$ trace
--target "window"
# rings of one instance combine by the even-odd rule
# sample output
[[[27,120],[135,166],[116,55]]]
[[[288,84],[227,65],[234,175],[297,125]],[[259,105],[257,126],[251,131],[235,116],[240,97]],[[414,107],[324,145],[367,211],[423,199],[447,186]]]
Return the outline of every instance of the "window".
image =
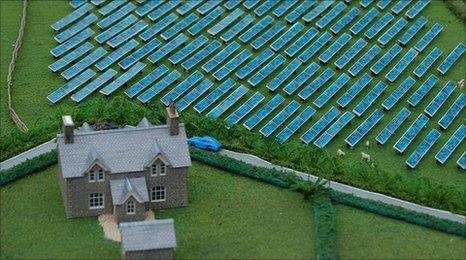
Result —
[[[96,181],[96,177],[94,169],[93,171],[92,169],[89,173],[89,182],[94,182]]]
[[[165,196],[166,190],[164,186],[156,186],[152,188],[151,196],[151,200],[154,201],[165,201]]]
[[[98,172],[98,179],[96,180],[100,181],[104,181],[104,171],[101,169],[99,169]]]
[[[155,164],[154,163],[151,167],[151,175],[155,175],[153,176],[157,175],[157,165]]]
[[[163,163],[161,163],[159,173],[161,175],[166,175],[166,165]]]
[[[129,200],[127,203],[127,214],[130,215],[134,215],[135,213],[135,204],[133,200]]]
[[[102,193],[91,193],[89,197],[89,205],[90,209],[94,209],[103,208],[104,206],[104,197]]]

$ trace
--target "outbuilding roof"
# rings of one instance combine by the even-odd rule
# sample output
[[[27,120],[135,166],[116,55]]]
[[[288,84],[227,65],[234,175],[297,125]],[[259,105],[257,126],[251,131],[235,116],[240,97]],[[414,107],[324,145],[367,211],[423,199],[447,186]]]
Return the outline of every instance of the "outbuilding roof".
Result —
[[[133,222],[125,222],[120,224],[120,228],[122,241],[122,248],[124,252],[135,251],[175,248],[177,246],[173,219],[164,219],[162,220],[143,221]]]
[[[83,176],[84,172],[89,168],[90,156],[98,161],[101,160],[111,173],[118,173],[142,171],[146,169],[149,156],[155,154],[153,149],[158,149],[161,155],[166,157],[165,159],[170,162],[171,167],[175,168],[192,166],[188,148],[185,129],[184,125],[180,123],[178,135],[170,135],[169,129],[168,125],[153,126],[143,121],[138,127],[99,131],[74,131],[74,142],[65,144],[64,138],[64,134],[57,134],[58,153],[64,179]]]

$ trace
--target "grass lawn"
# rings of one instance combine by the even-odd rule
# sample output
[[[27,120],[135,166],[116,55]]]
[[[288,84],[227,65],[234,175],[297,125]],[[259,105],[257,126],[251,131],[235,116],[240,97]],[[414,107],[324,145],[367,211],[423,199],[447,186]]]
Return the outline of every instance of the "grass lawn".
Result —
[[[310,258],[314,256],[313,226],[313,217],[310,203],[305,203],[299,194],[245,178],[229,174],[194,162],[189,172],[189,206],[185,208],[165,210],[155,214],[157,218],[175,218],[178,245],[177,258]],[[105,239],[96,218],[84,218],[68,220],[65,216],[56,176],[57,167],[52,167],[45,171],[32,175],[1,188],[1,253],[0,258],[92,258],[96,259],[111,258],[120,258],[119,244]]]
[[[466,242],[465,238],[433,230],[401,221],[374,214],[361,210],[341,205],[336,205],[335,212],[339,257],[343,259],[464,259],[466,252]]]
[[[440,182],[459,187],[464,192],[466,185],[464,172],[457,169],[456,162],[463,149],[458,149],[444,166],[436,165],[434,157],[436,153],[462,122],[460,115],[447,131],[443,131],[440,139],[419,165],[415,171],[406,171],[405,161],[432,128],[437,128],[437,122],[460,93],[458,88],[446,103],[430,121],[428,125],[402,155],[397,154],[392,147],[418,115],[448,80],[457,81],[465,77],[466,65],[466,55],[444,76],[439,76],[436,69],[440,63],[457,44],[465,39],[465,25],[448,10],[442,1],[432,1],[421,14],[429,19],[427,26],[419,32],[402,52],[391,64],[392,67],[402,57],[409,47],[413,47],[436,21],[444,26],[443,30],[406,70],[385,92],[361,118],[356,118],[351,125],[345,128],[326,148],[333,153],[340,148],[347,152],[345,159],[348,163],[359,160],[361,151],[370,153],[374,161],[389,172],[423,175]],[[66,1],[30,1],[25,38],[19,58],[13,86],[14,105],[18,113],[29,126],[44,117],[56,113],[70,113],[76,104],[67,97],[56,105],[51,105],[45,97],[52,91],[65,83],[61,76],[51,73],[48,67],[54,60],[49,52],[56,45],[50,25],[73,10]],[[443,52],[443,56],[431,68],[415,85],[392,110],[386,113],[383,119],[361,142],[354,150],[347,149],[344,144],[344,139],[377,107],[381,108],[381,103],[409,75],[413,76],[412,71],[434,47],[439,47]],[[407,98],[421,85],[431,73],[439,77],[439,82],[413,112],[409,118],[383,147],[372,146],[368,152],[362,144],[366,139],[373,141],[375,137],[406,103]],[[2,31],[2,46],[10,47],[16,36],[21,6],[20,1],[1,1]],[[299,142],[299,137],[325,113],[362,73],[356,79],[352,79],[327,105],[317,111],[312,120],[304,125],[292,138],[291,142]],[[13,127],[6,113],[6,99],[2,99],[2,111],[0,118],[2,126],[0,130],[2,134],[12,131]],[[9,48],[2,48],[2,58],[1,62],[2,72],[1,86],[2,96],[5,88],[5,74],[9,59]],[[278,73],[274,73],[261,85],[251,90],[243,100],[244,101],[257,90],[269,98],[273,95],[267,91],[264,85]],[[326,89],[328,84],[315,93],[307,101],[302,102],[301,111]],[[366,68],[363,72],[368,72],[370,67],[395,43],[391,42]],[[385,68],[380,75],[374,78],[366,92],[379,81],[383,79],[389,68]],[[341,74],[331,65],[322,65],[321,69],[311,78],[314,78],[330,66],[336,73],[332,81]],[[365,95],[364,90],[347,108],[350,112]],[[277,110],[253,130],[257,131],[276,114]],[[353,37],[350,43],[343,48],[337,56],[346,51],[359,37]],[[375,42],[373,39],[355,59],[359,59]],[[173,66],[166,59],[163,63],[182,72],[182,68]],[[239,102],[223,115],[228,115],[243,102]],[[298,100],[297,96],[288,97],[281,89],[278,93],[287,97],[289,102],[292,98]],[[352,1],[349,8],[359,6],[359,1]],[[322,50],[310,60],[319,63],[317,59]],[[154,66],[146,66],[144,73],[151,71]],[[238,83],[249,84],[232,76]],[[255,56],[259,53],[248,46]],[[216,82],[211,75],[206,75],[211,81]],[[274,133],[277,134],[291,119]],[[115,93],[121,96],[123,88]],[[183,78],[190,74],[183,71]],[[286,23],[283,16],[279,21]],[[390,25],[394,23],[400,16],[397,16]],[[285,48],[279,51],[283,56]],[[139,75],[131,84],[140,79]],[[158,102],[160,95],[153,99]],[[333,64],[335,57],[328,64]],[[339,37],[334,36],[332,42]],[[375,23],[376,18],[369,26]],[[94,92],[93,96],[100,95]],[[347,65],[345,71],[351,66]]]

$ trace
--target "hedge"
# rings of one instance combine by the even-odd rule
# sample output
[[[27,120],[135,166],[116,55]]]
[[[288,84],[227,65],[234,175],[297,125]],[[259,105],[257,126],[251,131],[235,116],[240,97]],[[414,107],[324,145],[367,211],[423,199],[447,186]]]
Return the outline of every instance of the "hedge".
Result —
[[[26,176],[26,175],[34,173],[43,170],[52,165],[57,163],[58,157],[58,153],[56,149],[28,160],[7,170],[0,170],[0,186],[2,186],[13,181]]]
[[[407,210],[403,208],[369,200],[338,192],[332,191],[329,197],[334,201],[341,204],[359,208],[364,210],[384,216],[397,219],[444,232],[466,237],[466,226],[452,221],[436,218],[428,215]],[[216,153],[209,152],[194,148],[191,148],[191,159],[234,173],[266,182],[284,188],[289,188],[293,186],[293,182],[299,182],[303,180],[296,177],[290,176],[294,174],[257,167]]]
[[[314,198],[312,204],[314,212],[314,217],[316,229],[315,230],[315,247],[316,259],[337,259],[337,247],[336,228],[335,223],[334,210],[332,202],[328,196],[319,196]]]

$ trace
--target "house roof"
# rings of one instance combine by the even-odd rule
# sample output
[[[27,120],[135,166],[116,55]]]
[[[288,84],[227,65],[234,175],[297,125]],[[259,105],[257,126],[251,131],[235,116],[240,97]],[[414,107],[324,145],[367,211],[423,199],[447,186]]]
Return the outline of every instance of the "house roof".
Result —
[[[140,203],[149,201],[149,197],[148,195],[146,181],[144,177],[139,177],[137,178],[128,178],[112,180],[110,182],[111,193],[112,197],[113,205],[120,205],[124,203],[131,195]]]
[[[179,130],[179,134],[171,136],[167,125],[154,126],[141,123],[139,127],[118,129],[101,131],[74,131],[74,142],[65,144],[64,138],[64,134],[57,134],[57,141],[63,178],[81,177],[89,167],[89,158],[95,158],[102,161],[111,173],[116,173],[144,171],[150,156],[158,149],[161,155],[170,163],[173,168],[188,167],[191,163],[184,124],[180,124]]]
[[[176,248],[177,244],[176,241],[174,223],[173,219],[164,219],[162,220],[142,221],[121,223],[120,227],[122,242],[122,247],[124,252],[131,251],[136,251],[158,249]]]

